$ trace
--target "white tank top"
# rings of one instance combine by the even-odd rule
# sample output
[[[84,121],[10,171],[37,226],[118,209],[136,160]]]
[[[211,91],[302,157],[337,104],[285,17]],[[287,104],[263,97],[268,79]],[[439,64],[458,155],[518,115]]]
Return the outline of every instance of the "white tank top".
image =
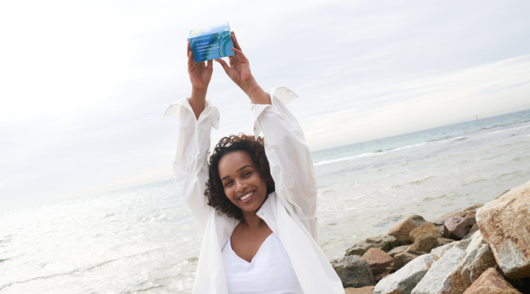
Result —
[[[239,257],[232,249],[230,237],[222,252],[229,293],[234,294],[254,293],[257,294],[304,294],[293,269],[289,258],[279,238],[273,232],[263,243],[250,263]]]

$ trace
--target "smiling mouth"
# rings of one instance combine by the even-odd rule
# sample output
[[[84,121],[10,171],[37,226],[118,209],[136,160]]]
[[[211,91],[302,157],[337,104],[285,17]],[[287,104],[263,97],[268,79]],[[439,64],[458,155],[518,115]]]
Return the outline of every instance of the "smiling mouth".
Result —
[[[254,191],[250,191],[252,192],[249,192],[238,198],[244,203],[247,202],[251,199],[252,199],[252,197],[254,193]]]

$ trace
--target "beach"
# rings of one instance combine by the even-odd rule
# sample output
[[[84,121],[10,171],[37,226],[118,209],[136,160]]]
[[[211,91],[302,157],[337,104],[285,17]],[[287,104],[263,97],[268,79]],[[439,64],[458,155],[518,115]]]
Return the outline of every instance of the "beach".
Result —
[[[433,129],[318,151],[312,153],[318,187],[318,243],[329,259],[339,258],[354,244],[369,237],[384,234],[392,227],[414,214],[419,214],[427,220],[433,220],[445,214],[463,209],[475,203],[487,203],[506,190],[514,188],[530,180],[530,110],[481,119]],[[202,238],[202,231],[184,202],[172,179],[146,185],[12,211],[0,212],[0,293],[190,293],[192,286]]]

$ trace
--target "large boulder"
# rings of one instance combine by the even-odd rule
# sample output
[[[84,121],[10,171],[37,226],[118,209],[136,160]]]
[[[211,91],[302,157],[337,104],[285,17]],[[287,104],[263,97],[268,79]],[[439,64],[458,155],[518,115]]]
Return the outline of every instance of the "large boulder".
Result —
[[[451,217],[445,220],[444,227],[444,238],[451,238],[457,240],[463,239],[469,232],[473,226],[476,222],[475,217]]]
[[[523,294],[517,290],[505,280],[499,274],[495,268],[490,268],[483,273],[463,294]]]
[[[489,268],[495,266],[495,260],[491,251],[479,232],[476,232],[465,249],[462,249],[455,245],[440,258],[417,286],[412,293],[417,294],[423,293],[438,294],[462,294],[473,282],[479,278],[481,274]]]
[[[409,236],[410,232],[416,228],[428,223],[424,218],[418,215],[413,215],[397,225],[387,232],[387,234],[395,237],[399,241],[401,245],[408,245],[413,243]]]
[[[346,256],[353,255],[361,256],[365,253],[371,248],[376,248],[382,250],[386,252],[394,248],[395,247],[399,246],[399,242],[395,237],[388,235],[382,235],[368,238],[363,241],[357,243],[351,247],[346,250]]]
[[[426,235],[431,234],[437,238],[442,238],[442,236],[435,225],[432,223],[428,223],[426,224],[416,228],[409,233],[409,237],[413,242],[418,238]]]
[[[508,192],[497,199],[485,204],[477,213],[477,221],[482,235],[491,248],[499,266],[503,272],[508,278],[515,279],[530,277],[530,181],[525,184],[518,187]]]
[[[379,249],[375,248],[370,248],[361,258],[368,263],[376,281],[380,280],[383,277],[391,273],[394,269],[394,259],[389,255],[385,252]]]
[[[458,270],[458,266],[459,262],[465,255],[465,251],[455,247],[454,247],[445,253],[443,257],[438,260],[425,275],[412,291],[411,294],[436,294],[441,293],[445,290],[444,287],[444,278],[450,274]]]
[[[331,261],[331,264],[341,280],[344,288],[351,287],[357,288],[367,286],[375,286],[375,279],[369,266],[367,262],[357,256],[345,256],[339,260],[335,260]]]
[[[489,246],[485,241],[479,231],[473,234],[470,243],[465,250],[466,254],[465,258],[460,263],[460,271],[459,276],[455,276],[455,279],[461,279],[464,287],[466,288],[479,278],[481,274],[489,268],[495,266],[496,262],[492,252]]]
[[[414,287],[418,284],[431,267],[434,262],[433,256],[427,254],[419,257],[410,262],[402,268],[390,276],[384,278],[374,287],[374,293],[381,294],[410,293]]]

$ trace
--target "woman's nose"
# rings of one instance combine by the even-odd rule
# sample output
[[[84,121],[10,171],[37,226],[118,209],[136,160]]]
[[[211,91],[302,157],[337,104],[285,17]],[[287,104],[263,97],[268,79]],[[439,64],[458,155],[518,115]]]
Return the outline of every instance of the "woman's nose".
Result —
[[[246,185],[243,181],[239,180],[236,180],[236,189],[238,192],[242,192],[246,186]]]

